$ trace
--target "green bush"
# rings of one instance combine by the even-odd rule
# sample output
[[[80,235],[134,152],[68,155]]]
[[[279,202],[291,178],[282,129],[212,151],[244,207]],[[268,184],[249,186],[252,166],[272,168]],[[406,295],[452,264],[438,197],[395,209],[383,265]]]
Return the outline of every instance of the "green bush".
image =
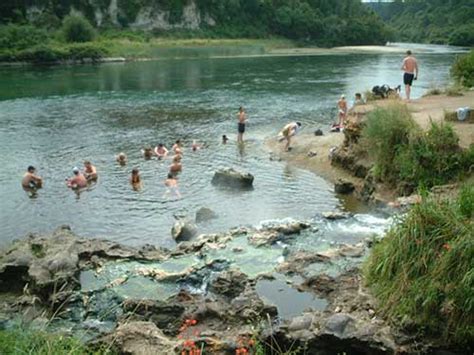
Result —
[[[375,245],[366,263],[364,270],[366,281],[380,301],[382,313],[402,326],[415,326],[423,333],[441,337],[447,344],[465,345],[474,342],[474,238],[474,225],[472,218],[474,195],[474,188],[471,183],[462,190],[457,201],[443,201],[432,199],[426,199],[420,204],[413,207],[407,215],[395,223],[380,242]]]
[[[411,182],[416,186],[421,186],[432,187],[432,186],[445,183],[457,177],[462,169],[462,158],[461,149],[458,144],[459,139],[451,126],[446,124],[437,124],[432,122],[430,129],[426,132],[421,132],[416,135],[411,135],[409,144],[403,146],[398,149],[397,154],[392,164],[399,172],[398,178],[402,181]]]
[[[82,16],[70,15],[65,17],[63,21],[62,30],[64,37],[67,42],[88,42],[93,40],[95,36],[95,31],[94,29],[87,19]]]
[[[54,48],[50,46],[46,45],[40,45],[35,47],[21,51],[16,54],[16,60],[37,63],[53,63],[67,58],[67,52],[63,50]]]
[[[44,44],[48,39],[48,35],[46,31],[32,26],[26,25],[20,25],[11,24],[4,26],[0,26],[0,50],[6,50],[4,49],[14,50],[20,50],[32,47],[40,44]]]
[[[368,114],[366,124],[362,132],[363,142],[371,149],[367,149],[375,161],[375,170],[376,176],[389,182],[396,182],[400,173],[393,164],[399,151],[404,146],[408,145],[411,135],[416,134],[419,130],[416,124],[412,118],[406,106],[398,104],[392,104],[386,108],[378,108]]]
[[[451,70],[453,77],[462,85],[468,87],[474,87],[474,50],[471,50],[470,53],[461,56],[457,58]]]
[[[96,44],[86,43],[75,43],[77,44],[72,44],[67,47],[67,59],[77,60],[88,59],[96,60],[101,58],[108,54],[108,50],[104,47]]]

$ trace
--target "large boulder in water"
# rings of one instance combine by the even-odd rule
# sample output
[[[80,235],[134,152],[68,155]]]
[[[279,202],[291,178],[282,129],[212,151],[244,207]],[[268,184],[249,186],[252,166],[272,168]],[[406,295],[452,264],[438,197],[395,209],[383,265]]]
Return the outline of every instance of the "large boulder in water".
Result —
[[[173,226],[171,232],[173,238],[176,242],[187,241],[188,241],[197,235],[198,231],[198,230],[195,224],[191,221],[187,219],[179,219]]]
[[[233,188],[240,189],[251,189],[253,186],[254,176],[249,173],[243,173],[235,170],[231,168],[227,168],[225,169],[221,169],[215,172],[214,176],[211,182],[213,185]]]
[[[195,219],[196,223],[199,223],[208,221],[214,219],[218,217],[216,213],[212,210],[206,207],[201,207],[200,209],[196,211],[196,215]]]

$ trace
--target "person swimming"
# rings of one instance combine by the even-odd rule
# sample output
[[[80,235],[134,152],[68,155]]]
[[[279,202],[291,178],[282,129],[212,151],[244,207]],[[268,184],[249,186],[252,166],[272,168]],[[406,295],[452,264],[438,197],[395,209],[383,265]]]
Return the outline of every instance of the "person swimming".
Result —
[[[130,180],[129,180],[134,190],[137,190],[141,188],[142,183],[140,174],[138,168],[133,168],[131,172]]]
[[[84,160],[84,175],[88,182],[89,181],[96,181],[98,177],[97,171],[96,167],[92,165],[90,161],[86,160],[85,162]]]
[[[222,135],[222,144],[227,144],[228,140],[229,140],[227,136],[226,135]]]
[[[197,152],[195,151],[199,150],[203,148],[203,146],[197,143],[196,140],[193,140],[193,142],[191,148],[193,152]]]
[[[127,163],[127,157],[125,153],[122,152],[117,155],[116,160],[121,166],[125,166]]]
[[[165,146],[161,143],[159,143],[157,147],[155,147],[154,151],[158,158],[158,159],[162,159],[167,156],[169,152]]]
[[[28,189],[38,189],[42,187],[42,185],[43,181],[41,177],[35,174],[36,172],[36,168],[32,166],[28,166],[27,171],[24,175],[21,183],[23,188]]]
[[[152,158],[153,154],[153,149],[150,147],[148,146],[141,150],[141,151],[145,159],[146,160],[150,160]]]
[[[178,174],[182,172],[181,156],[180,155],[177,155],[173,157],[173,162],[170,167],[169,172],[173,177],[177,177]]]
[[[87,187],[87,180],[85,176],[81,173],[78,167],[74,167],[73,170],[73,174],[74,176],[72,178],[66,179],[67,186],[73,189],[78,189],[82,188]]]
[[[167,190],[165,194],[165,196],[171,193],[172,194],[176,196],[177,198],[181,198],[181,195],[178,188],[178,181],[174,175],[170,172],[170,174],[169,172],[167,178],[164,183],[164,184],[167,188]]]

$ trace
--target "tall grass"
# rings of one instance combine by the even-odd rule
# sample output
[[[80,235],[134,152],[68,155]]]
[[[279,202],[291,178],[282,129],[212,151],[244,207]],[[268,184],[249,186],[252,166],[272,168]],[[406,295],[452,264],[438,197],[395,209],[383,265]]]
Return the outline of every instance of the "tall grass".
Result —
[[[425,333],[441,337],[446,343],[467,344],[474,342],[474,225],[472,217],[474,212],[474,184],[463,187],[457,201],[442,201],[428,198],[418,205],[413,207],[407,215],[395,223],[381,242],[375,245],[365,267],[365,280],[379,299],[383,313],[388,317],[402,323],[411,323]]]
[[[369,113],[366,124],[362,132],[362,139],[369,153],[375,161],[374,172],[378,178],[393,185],[410,186],[414,189],[421,187],[429,187],[449,182],[470,173],[471,166],[474,166],[474,149],[463,150],[458,146],[459,139],[451,126],[443,123],[439,124],[432,122],[428,130],[424,131],[416,124],[405,106],[400,104],[393,104],[385,108],[379,108]]]
[[[363,140],[366,144],[370,155],[374,158],[375,162],[376,175],[381,178],[390,182],[395,182],[398,178],[398,169],[392,164],[402,147],[408,145],[411,135],[418,131],[419,129],[408,111],[406,106],[394,103],[385,108],[378,108],[368,114],[366,124],[362,133]]]

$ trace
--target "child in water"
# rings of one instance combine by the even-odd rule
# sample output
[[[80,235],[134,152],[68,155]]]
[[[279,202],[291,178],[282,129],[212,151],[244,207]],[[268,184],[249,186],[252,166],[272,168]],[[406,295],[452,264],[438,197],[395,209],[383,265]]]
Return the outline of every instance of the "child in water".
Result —
[[[222,144],[227,144],[228,140],[229,140],[227,136],[225,135],[223,135],[222,138]]]
[[[155,147],[154,151],[158,158],[160,160],[167,156],[168,155],[168,151],[166,147],[161,143],[159,143],[157,147]]]
[[[143,149],[142,148],[142,153],[145,159],[146,160],[150,160],[152,157],[153,153],[153,149],[150,147],[148,146]]]
[[[134,168],[131,173],[130,182],[130,183],[135,190],[139,189],[141,186],[141,178],[139,172],[140,171],[136,168]]]
[[[167,179],[166,179],[164,183],[167,188],[167,190],[164,196],[167,197],[170,195],[174,195],[177,198],[181,198],[181,195],[178,189],[178,182],[176,178],[172,173],[168,173]]]
[[[122,152],[117,155],[116,160],[118,162],[120,166],[125,166],[127,163],[127,157],[125,153]]]

